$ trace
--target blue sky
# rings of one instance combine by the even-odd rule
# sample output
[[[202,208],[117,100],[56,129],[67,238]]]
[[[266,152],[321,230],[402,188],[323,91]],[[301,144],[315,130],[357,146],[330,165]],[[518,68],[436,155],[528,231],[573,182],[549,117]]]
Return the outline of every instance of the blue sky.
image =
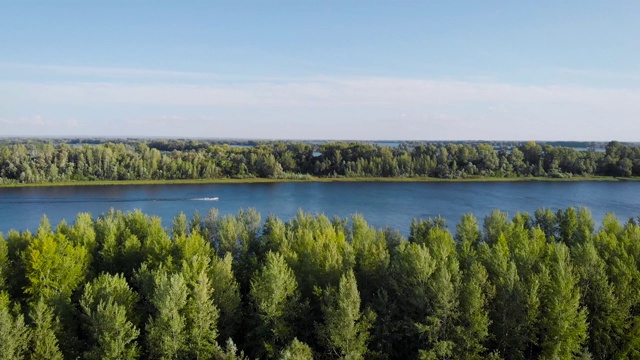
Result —
[[[636,1],[165,1],[0,1],[0,136],[141,136],[308,139],[545,140],[605,140],[640,141],[640,4]]]

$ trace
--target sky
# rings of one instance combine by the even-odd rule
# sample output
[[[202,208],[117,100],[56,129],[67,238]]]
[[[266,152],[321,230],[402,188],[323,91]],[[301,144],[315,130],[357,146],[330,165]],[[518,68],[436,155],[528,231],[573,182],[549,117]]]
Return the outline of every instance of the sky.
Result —
[[[369,140],[513,140],[640,141],[640,1],[620,1],[484,1],[274,0],[246,1],[122,1],[0,0],[0,136],[69,136]]]

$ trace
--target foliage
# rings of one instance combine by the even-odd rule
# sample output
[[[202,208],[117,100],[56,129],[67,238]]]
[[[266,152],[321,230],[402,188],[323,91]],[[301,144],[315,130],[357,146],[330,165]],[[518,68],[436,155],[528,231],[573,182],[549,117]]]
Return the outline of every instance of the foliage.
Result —
[[[614,176],[619,177],[640,176],[640,147],[624,144],[614,141],[608,143],[603,152],[590,150],[583,151],[570,147],[537,144],[533,142],[504,144],[474,143],[447,143],[407,142],[393,148],[376,144],[357,142],[327,142],[316,144],[297,142],[265,142],[232,146],[214,141],[178,140],[131,140],[86,142],[80,147],[75,141],[54,139],[22,141],[15,139],[0,142],[0,184],[111,180],[150,180],[246,178],[305,179],[312,175],[322,177],[403,177],[464,178],[495,177],[504,178],[536,176],[554,178],[564,178],[576,176]]]
[[[455,237],[443,218],[415,220],[404,238],[397,230],[371,228],[360,214],[344,220],[301,212],[287,222],[270,216],[263,225],[256,210],[242,210],[235,215],[219,216],[214,209],[204,218],[179,215],[169,230],[162,227],[160,219],[135,211],[126,213],[111,211],[95,219],[81,213],[70,226],[63,222],[53,229],[45,217],[34,235],[12,231],[0,243],[0,353],[2,358],[45,358],[128,359],[143,358],[244,359],[246,354],[253,358],[318,359],[436,359],[638,358],[640,351],[640,228],[634,220],[622,224],[610,213],[597,228],[586,208],[552,210],[547,209],[511,217],[497,210],[485,219],[483,228],[470,213],[455,226]],[[545,148],[527,144],[521,156],[544,162]],[[348,157],[350,152],[333,146],[333,156]],[[486,171],[501,165],[497,163],[476,164]],[[448,155],[457,150],[447,147]]]

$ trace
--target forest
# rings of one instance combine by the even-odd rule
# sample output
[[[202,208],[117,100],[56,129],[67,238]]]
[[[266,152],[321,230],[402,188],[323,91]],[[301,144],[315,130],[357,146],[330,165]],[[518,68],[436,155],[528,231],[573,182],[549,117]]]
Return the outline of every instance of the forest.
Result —
[[[138,211],[124,212],[112,210],[97,217],[81,212],[72,223],[62,222],[53,227],[44,216],[36,232],[12,230],[0,239],[0,359],[243,359],[248,358],[295,359],[640,359],[640,218],[622,222],[609,213],[597,227],[588,209],[572,207],[555,211],[543,208],[533,214],[519,213],[511,217],[498,209],[480,221],[471,214],[464,215],[453,228],[442,218],[413,220],[406,238],[396,229],[373,229],[360,214],[344,219],[300,212],[287,223],[273,216],[263,219],[254,209],[240,210],[236,215],[220,215],[216,209],[189,217],[180,213],[166,229],[159,219]]]
[[[599,176],[616,177],[640,177],[640,147],[613,141],[608,143],[603,151],[579,150],[575,148],[530,142],[498,147],[488,143],[402,143],[395,147],[359,142],[328,142],[316,144],[305,142],[252,142],[245,145],[232,145],[192,140],[163,140],[81,143],[40,140],[0,142],[0,184],[48,183],[102,180],[113,181],[126,180],[227,179],[263,178],[281,179],[344,178],[427,178],[450,179],[499,178],[562,178]]]

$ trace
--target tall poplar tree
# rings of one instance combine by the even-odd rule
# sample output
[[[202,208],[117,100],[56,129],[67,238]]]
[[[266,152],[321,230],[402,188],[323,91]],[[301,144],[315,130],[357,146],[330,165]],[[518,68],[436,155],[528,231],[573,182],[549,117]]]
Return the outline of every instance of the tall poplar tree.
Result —
[[[187,283],[189,294],[185,310],[187,325],[187,350],[190,358],[199,359],[208,359],[214,356],[218,349],[218,345],[216,341],[218,334],[217,326],[219,315],[219,311],[213,301],[212,294],[214,290],[212,286],[208,273],[209,262],[207,258],[202,258],[196,254],[191,261],[183,261],[183,273],[190,274],[187,278]]]
[[[0,359],[13,360],[23,359],[28,346],[29,330],[25,323],[23,315],[11,308],[11,303],[6,292],[0,290]],[[0,242],[4,240],[0,239]]]
[[[580,304],[580,293],[570,260],[568,248],[562,244],[558,243],[549,245],[548,273],[549,278],[548,282],[544,284],[541,299],[541,320],[540,326],[542,358],[571,359],[580,354],[587,335],[586,313]]]
[[[30,339],[29,351],[31,360],[49,359],[47,360],[62,360],[63,357],[56,334],[60,325],[58,320],[50,306],[42,299],[39,299],[31,306],[30,313],[32,331]]]
[[[263,347],[256,354],[265,354],[269,357],[273,357],[290,341],[294,334],[293,329],[293,321],[298,314],[297,305],[299,297],[296,280],[293,272],[289,267],[281,254],[269,252],[266,258],[266,262],[260,270],[254,274],[251,280],[250,297],[253,305],[257,323],[254,334]]]
[[[140,320],[136,313],[136,304],[138,300],[137,294],[132,291],[122,275],[115,275],[103,274],[86,285],[80,303],[84,316],[90,340],[90,346],[86,353],[86,358],[93,359],[136,359],[139,354],[139,348],[136,342],[140,332],[136,324]]]
[[[325,305],[323,309],[325,322],[319,329],[320,337],[331,351],[342,359],[352,360],[365,358],[369,336],[369,330],[374,320],[376,315],[368,309],[363,312],[361,310],[361,303],[355,276],[352,270],[349,270],[341,276],[337,290],[328,291]]]
[[[154,289],[153,294],[150,300],[156,311],[149,321],[146,327],[147,334],[148,350],[152,357],[160,359],[177,359],[182,357],[186,354],[187,348],[187,321],[184,312],[187,302],[188,292],[186,282],[181,274],[169,274],[163,270],[157,270],[154,275]]]

